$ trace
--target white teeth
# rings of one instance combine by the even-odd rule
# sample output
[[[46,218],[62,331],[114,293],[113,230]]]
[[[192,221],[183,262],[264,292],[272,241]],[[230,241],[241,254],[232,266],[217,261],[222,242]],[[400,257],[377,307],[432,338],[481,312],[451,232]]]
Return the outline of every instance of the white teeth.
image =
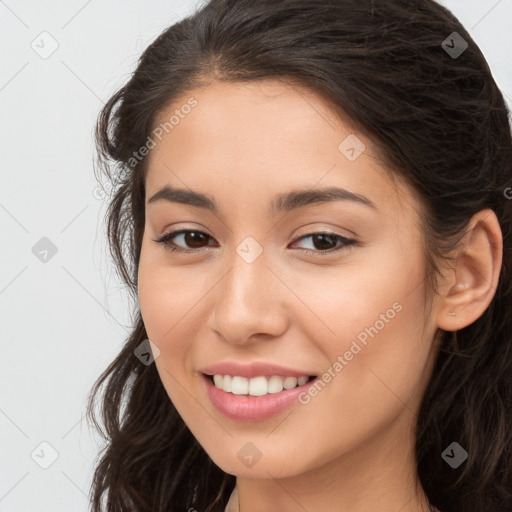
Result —
[[[249,380],[246,378],[239,376],[234,376],[233,375],[231,384],[232,388],[231,392],[234,394],[248,394],[249,386]]]
[[[284,389],[294,389],[297,385],[301,386],[308,382],[309,376],[302,376],[298,378],[294,377],[290,377],[272,376],[269,378],[262,376],[255,377],[250,379],[241,376],[219,375],[214,375],[213,379],[216,387],[226,392],[230,392],[237,395],[263,396],[270,393],[276,393],[280,392]]]
[[[223,391],[232,392],[232,377],[229,375],[227,375],[223,377],[222,388],[223,389],[225,390]]]
[[[295,377],[288,377],[284,380],[283,387],[286,389],[291,389],[297,386],[297,378]]]
[[[303,376],[298,379],[298,384],[299,386],[303,385],[307,382],[309,378],[307,376]]]
[[[277,376],[271,376],[268,382],[268,393],[274,393],[279,392],[283,390],[283,380],[281,377]]]
[[[257,377],[249,379],[248,394],[252,396],[262,396],[266,394],[268,389],[267,381],[265,377],[261,376],[262,377]]]

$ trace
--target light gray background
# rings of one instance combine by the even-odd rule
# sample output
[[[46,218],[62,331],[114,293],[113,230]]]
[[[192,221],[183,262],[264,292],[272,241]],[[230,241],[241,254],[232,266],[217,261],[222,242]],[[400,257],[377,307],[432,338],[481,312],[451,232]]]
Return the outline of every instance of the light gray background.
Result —
[[[201,0],[125,2],[117,1],[0,1],[0,138],[2,144],[0,182],[0,219],[2,231],[0,258],[1,357],[0,384],[0,512],[76,512],[89,510],[87,496],[92,476],[94,459],[102,442],[88,427],[84,417],[85,399],[94,381],[118,353],[129,331],[131,302],[111,268],[103,222],[106,206],[92,172],[92,130],[99,110],[112,93],[128,79],[142,50],[164,29],[202,4]],[[512,105],[512,30],[512,0],[445,0],[441,3],[449,7],[467,28],[487,58],[497,82]],[[57,253],[44,264],[31,250],[45,236],[57,247]],[[46,30],[58,44],[57,50],[45,60],[31,48],[32,42],[51,49],[49,36],[39,36]],[[36,463],[51,463],[51,449],[41,443],[48,442],[59,455],[46,470]]]

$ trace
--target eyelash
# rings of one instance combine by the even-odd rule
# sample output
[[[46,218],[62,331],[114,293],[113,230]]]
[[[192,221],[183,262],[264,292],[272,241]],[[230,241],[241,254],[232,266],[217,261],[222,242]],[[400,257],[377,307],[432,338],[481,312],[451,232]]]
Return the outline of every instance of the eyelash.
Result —
[[[358,242],[354,239],[347,238],[337,234],[326,232],[316,232],[303,235],[296,240],[297,242],[309,237],[321,235],[327,236],[338,240],[343,243],[340,247],[323,251],[318,250],[302,249],[304,254],[319,256],[327,255],[344,250],[348,250],[353,246],[358,245]],[[201,234],[211,238],[209,234],[196,230],[183,229],[181,230],[173,231],[163,235],[161,238],[152,240],[163,245],[167,250],[178,253],[185,253],[200,252],[204,250],[204,248],[198,249],[192,249],[188,250],[179,248],[172,244],[171,239],[181,234],[192,233],[190,232]]]

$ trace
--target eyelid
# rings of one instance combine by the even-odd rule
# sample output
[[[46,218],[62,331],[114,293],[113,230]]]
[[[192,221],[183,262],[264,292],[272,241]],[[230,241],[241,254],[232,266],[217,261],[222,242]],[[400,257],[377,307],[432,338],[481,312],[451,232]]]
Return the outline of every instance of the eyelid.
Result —
[[[350,238],[339,234],[325,230],[323,231],[307,231],[296,236],[292,242],[292,245],[296,244],[306,238],[324,235],[341,241],[343,245],[325,250],[309,249],[299,249],[304,254],[311,254],[317,256],[325,256],[347,250],[351,249],[361,243],[355,238]],[[178,236],[192,232],[214,239],[209,233],[197,229],[181,228],[166,233],[160,237],[152,240],[158,243],[163,244],[165,249],[171,252],[181,254],[191,254],[203,252],[208,249],[208,246],[199,248],[191,248],[185,249],[172,243],[171,240]]]
[[[301,227],[295,235],[294,240],[301,238],[308,235],[314,235],[323,234],[331,236],[338,236],[348,240],[353,239],[357,239],[356,234],[347,230],[349,234],[344,234],[334,231],[333,232],[333,228],[325,228],[321,227],[317,229],[315,228],[307,227],[303,228]]]
[[[332,228],[323,228],[321,227],[316,230],[306,225],[306,227],[299,227],[294,237],[295,242],[298,238],[302,238],[306,235],[313,235],[324,234],[332,236],[338,236],[347,240],[354,239],[358,240],[358,236],[354,232],[347,229],[343,230],[348,234],[344,234],[332,231]],[[194,226],[190,227],[185,225],[186,226],[181,226],[175,229],[164,229],[162,234],[157,237],[160,239],[170,234],[178,235],[180,233],[184,231],[191,231],[207,235],[212,238],[216,238],[209,233],[207,229],[202,226],[198,228]]]

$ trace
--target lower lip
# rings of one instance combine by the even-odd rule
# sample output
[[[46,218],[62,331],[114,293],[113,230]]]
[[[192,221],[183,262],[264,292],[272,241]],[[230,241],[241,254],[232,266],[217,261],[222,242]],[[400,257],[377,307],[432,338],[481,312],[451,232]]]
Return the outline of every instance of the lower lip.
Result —
[[[231,419],[241,421],[252,422],[264,420],[273,416],[283,411],[292,405],[300,394],[306,391],[316,380],[316,378],[301,386],[275,393],[268,394],[263,396],[256,396],[236,395],[217,388],[207,375],[202,374],[202,379],[204,383],[206,391],[211,401],[221,413]]]

